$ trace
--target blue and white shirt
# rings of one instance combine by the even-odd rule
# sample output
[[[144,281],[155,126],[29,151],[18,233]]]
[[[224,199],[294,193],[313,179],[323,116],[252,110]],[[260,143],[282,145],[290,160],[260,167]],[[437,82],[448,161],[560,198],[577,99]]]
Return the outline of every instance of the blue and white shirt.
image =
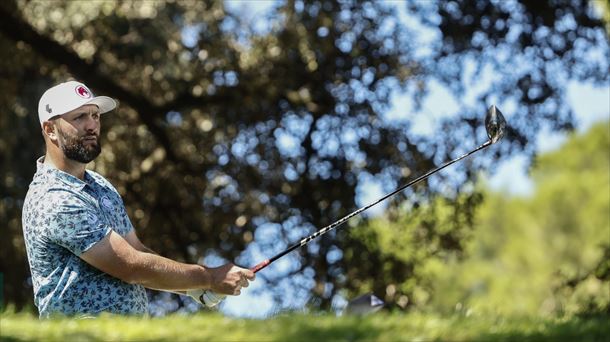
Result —
[[[125,236],[133,229],[120,196],[114,187],[102,176],[90,170],[85,171],[84,181],[48,165],[43,165],[44,156],[37,161],[37,170],[31,183],[24,202],[22,220],[24,237],[32,278],[35,304],[38,308],[41,318],[57,314],[70,315],[94,315],[101,312],[142,315],[147,313],[148,302],[145,290],[142,286],[129,284],[100,271],[82,260],[80,256],[112,231]]]

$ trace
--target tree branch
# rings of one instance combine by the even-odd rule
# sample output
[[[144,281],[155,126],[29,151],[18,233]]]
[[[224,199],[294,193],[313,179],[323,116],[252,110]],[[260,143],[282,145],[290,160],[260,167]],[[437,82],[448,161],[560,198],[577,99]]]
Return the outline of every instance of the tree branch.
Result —
[[[163,116],[167,108],[155,106],[146,98],[131,92],[117,83],[112,79],[100,72],[99,63],[95,62],[89,63],[82,59],[74,52],[52,39],[37,32],[30,24],[7,9],[11,5],[2,5],[0,9],[0,32],[10,39],[16,42],[23,41],[41,56],[47,60],[56,64],[67,66],[71,73],[95,89],[114,98],[119,99],[135,109],[140,119],[165,150],[168,160],[178,164],[185,164],[174,153],[170,139],[161,124],[155,119]]]

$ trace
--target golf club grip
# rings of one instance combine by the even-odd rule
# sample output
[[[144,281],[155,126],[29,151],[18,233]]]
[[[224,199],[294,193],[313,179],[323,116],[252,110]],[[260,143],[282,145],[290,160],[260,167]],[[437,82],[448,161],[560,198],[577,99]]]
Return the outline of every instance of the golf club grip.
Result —
[[[251,268],[250,269],[252,272],[256,273],[270,264],[270,260],[268,259],[267,259],[263,261]]]

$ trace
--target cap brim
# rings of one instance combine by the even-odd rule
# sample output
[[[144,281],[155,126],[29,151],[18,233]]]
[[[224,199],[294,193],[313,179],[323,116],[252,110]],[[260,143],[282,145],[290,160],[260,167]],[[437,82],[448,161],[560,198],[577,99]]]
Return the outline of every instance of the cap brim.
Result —
[[[93,104],[98,106],[100,113],[100,114],[108,112],[116,108],[117,104],[115,100],[109,97],[105,96],[97,96],[92,99],[85,104]]]

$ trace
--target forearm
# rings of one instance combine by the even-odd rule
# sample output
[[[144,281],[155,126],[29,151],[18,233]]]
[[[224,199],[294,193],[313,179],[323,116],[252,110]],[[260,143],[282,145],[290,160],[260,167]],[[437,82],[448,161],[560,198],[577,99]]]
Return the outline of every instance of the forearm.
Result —
[[[194,289],[209,288],[211,283],[210,275],[206,268],[200,265],[180,263],[160,256],[155,254],[144,252],[138,252],[132,264],[132,272],[130,278],[130,283],[136,283],[148,288],[173,292]]]
[[[129,243],[135,248],[141,252],[148,253],[156,255],[160,255],[161,254],[157,253],[143,244],[136,238],[137,242],[133,243],[132,242],[128,240]],[[148,286],[146,287],[150,289],[161,291],[173,293],[181,295],[187,295],[187,291],[171,290],[164,289]]]

